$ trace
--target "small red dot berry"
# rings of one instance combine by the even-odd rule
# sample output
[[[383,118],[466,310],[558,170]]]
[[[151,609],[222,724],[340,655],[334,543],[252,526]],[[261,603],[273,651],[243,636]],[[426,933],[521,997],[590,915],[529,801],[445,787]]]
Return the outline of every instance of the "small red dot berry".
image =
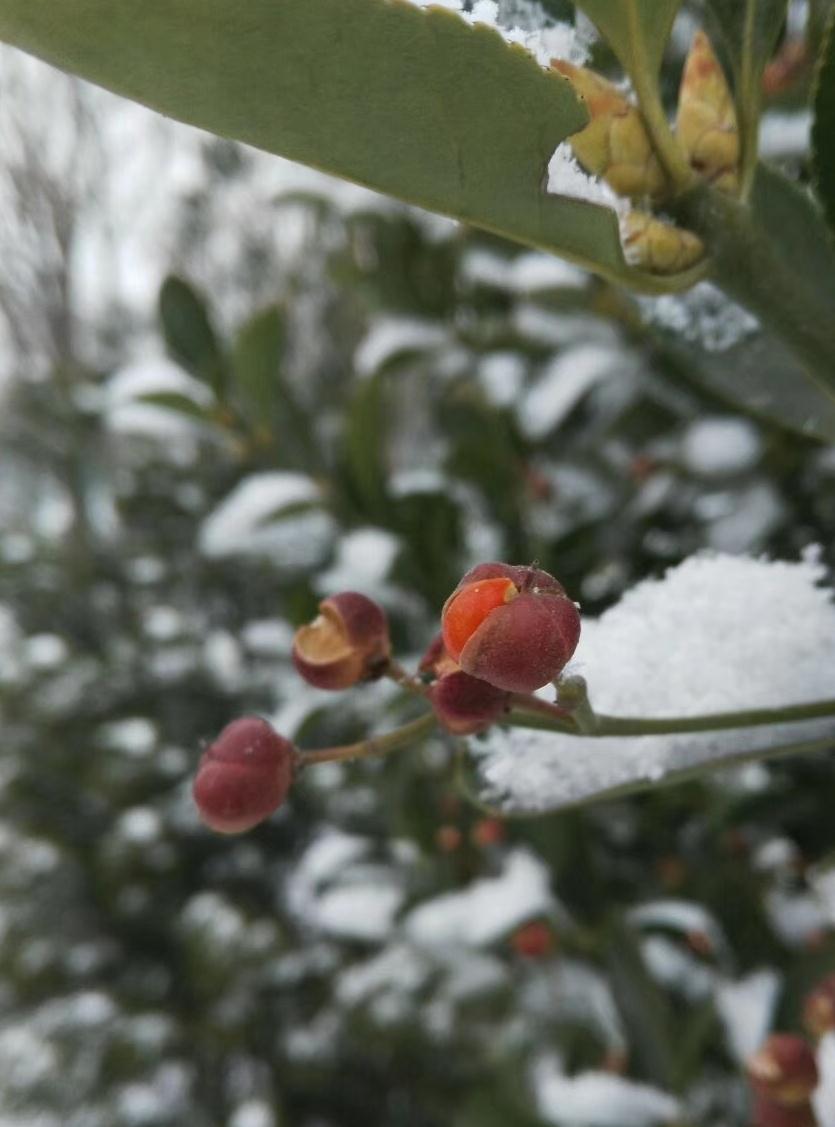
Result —
[[[448,730],[459,735],[475,734],[487,728],[505,712],[507,705],[507,693],[484,681],[471,676],[459,670],[441,677],[433,683],[429,691],[429,700],[440,724]]]
[[[356,592],[343,592],[321,601],[317,618],[297,631],[293,643],[293,660],[299,674],[311,685],[324,690],[340,690],[381,675],[389,659],[390,645],[388,625],[385,613],[379,605],[364,595]]]
[[[467,673],[508,692],[529,693],[555,679],[571,657],[579,641],[580,617],[576,607],[555,578],[538,568],[495,563],[481,564],[466,574],[443,608],[442,617],[443,640],[448,654]]]
[[[212,829],[220,833],[235,834],[245,832],[269,817],[283,803],[292,783],[295,754],[295,747],[261,718],[251,716],[237,719],[225,727],[216,740],[202,755],[193,786],[193,796],[202,821]]]
[[[556,945],[553,932],[548,924],[541,920],[527,923],[516,930],[510,938],[510,945],[517,954],[525,958],[543,958],[553,954]]]

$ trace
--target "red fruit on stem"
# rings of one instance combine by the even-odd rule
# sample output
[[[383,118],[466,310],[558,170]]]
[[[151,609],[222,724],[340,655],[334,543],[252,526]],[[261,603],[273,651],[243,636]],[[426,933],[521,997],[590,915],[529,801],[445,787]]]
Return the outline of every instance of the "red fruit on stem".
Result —
[[[755,1095],[754,1099],[751,1123],[751,1127],[818,1127],[818,1121],[811,1102],[807,1100],[800,1104],[791,1106],[783,1105],[774,1102],[767,1097]]]
[[[506,711],[507,693],[484,681],[459,671],[443,676],[432,685],[429,691],[429,700],[440,724],[448,730],[460,735],[472,734],[482,731],[496,721]]]
[[[506,829],[503,821],[494,817],[487,817],[479,820],[474,826],[471,832],[471,839],[473,844],[481,848],[487,848],[500,843],[505,839]]]
[[[463,838],[460,829],[452,825],[443,825],[438,827],[435,837],[436,845],[439,851],[445,853],[452,853],[458,850],[461,846]]]
[[[202,755],[193,784],[193,795],[202,821],[216,832],[231,834],[244,832],[269,817],[284,801],[292,782],[295,754],[295,747],[260,717],[249,716],[237,719],[226,726],[215,741]]]
[[[818,1083],[818,1070],[813,1050],[807,1041],[801,1037],[789,1034],[773,1034],[747,1063],[748,1078],[756,1095],[765,1101],[785,1107],[799,1106],[807,1102]]]
[[[381,675],[390,657],[390,643],[387,619],[384,610],[375,602],[359,592],[343,592],[323,600],[319,605],[319,615],[310,623],[298,629],[294,637],[292,657],[297,670],[310,685],[327,690],[344,689]]]
[[[542,958],[552,953],[555,948],[555,941],[553,933],[548,924],[542,921],[533,921],[519,928],[510,938],[510,944],[516,953],[527,958]]]
[[[577,608],[554,577],[537,568],[494,563],[481,564],[466,574],[445,604],[442,614],[443,641],[450,657],[458,663],[463,671],[508,692],[529,693],[555,679],[573,654],[579,640],[580,618]]]

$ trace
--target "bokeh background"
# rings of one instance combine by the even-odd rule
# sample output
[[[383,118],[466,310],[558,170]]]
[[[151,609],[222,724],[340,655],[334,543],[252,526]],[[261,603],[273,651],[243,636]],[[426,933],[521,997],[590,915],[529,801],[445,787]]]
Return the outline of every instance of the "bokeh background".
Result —
[[[0,55],[0,721],[0,1123],[14,1127],[441,1127],[745,1125],[748,1099],[740,1064],[771,1027],[796,1029],[804,991],[835,965],[834,770],[828,757],[783,762],[560,816],[508,821],[462,796],[450,746],[440,737],[387,760],[312,770],[277,817],[240,840],[216,838],[197,822],[189,785],[202,743],[239,713],[257,711],[307,747],[351,740],[406,715],[394,692],[378,685],[332,697],[304,687],[288,664],[291,634],[328,592],[354,587],[385,604],[401,656],[417,658],[434,634],[440,605],[464,569],[483,559],[533,560],[557,574],[588,615],[606,610],[632,585],[703,549],[795,559],[812,542],[835,564],[834,450],[722,399],[682,339],[719,358],[756,327],[713,291],[639,303],[573,267],[172,123],[4,50]],[[766,151],[805,174],[807,72],[774,90],[763,131]],[[793,5],[785,43],[795,42],[803,5]]]

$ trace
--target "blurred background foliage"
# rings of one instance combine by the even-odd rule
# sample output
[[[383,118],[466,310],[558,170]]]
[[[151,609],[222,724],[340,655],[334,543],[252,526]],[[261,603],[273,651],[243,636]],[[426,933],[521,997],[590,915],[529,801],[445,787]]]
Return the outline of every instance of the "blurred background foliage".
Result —
[[[458,792],[450,748],[440,739],[389,760],[313,771],[279,815],[240,841],[217,838],[199,826],[189,800],[190,777],[202,743],[240,712],[260,711],[307,746],[346,740],[395,721],[403,707],[385,686],[329,697],[301,685],[288,664],[290,636],[326,592],[361,588],[387,606],[400,654],[418,656],[434,634],[440,605],[466,566],[483,559],[538,560],[596,615],[636,582],[704,548],[792,558],[813,542],[835,563],[834,451],[765,414],[740,414],[702,378],[702,350],[720,358],[753,330],[711,294],[642,305],[567,265],[361,193],[349,201],[325,180],[262,191],[263,157],[187,131],[197,168],[177,198],[153,321],[110,288],[87,310],[76,292],[79,232],[104,195],[110,161],[102,103],[66,82],[60,171],[43,158],[33,116],[18,121],[2,199],[19,243],[4,256],[3,478],[0,493],[0,837],[0,1114],[14,1127],[266,1127],[593,1124],[746,1124],[748,1103],[739,1063],[771,1024],[794,1029],[807,987],[835,964],[831,901],[822,897],[832,846],[833,766],[823,759],[789,762],[538,821],[504,822],[471,806]],[[584,1117],[569,1079],[594,1071],[612,1080],[624,1118]],[[801,68],[772,98],[792,108],[809,72]],[[6,77],[31,110],[33,70]],[[436,898],[491,887],[490,905]],[[780,154],[805,175],[802,152]]]

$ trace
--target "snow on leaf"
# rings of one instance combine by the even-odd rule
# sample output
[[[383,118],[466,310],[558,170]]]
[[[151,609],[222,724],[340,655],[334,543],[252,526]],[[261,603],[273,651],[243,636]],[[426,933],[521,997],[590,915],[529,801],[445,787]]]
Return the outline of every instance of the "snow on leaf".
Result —
[[[559,1127],[625,1127],[645,1127],[671,1123],[682,1113],[677,1099],[653,1087],[637,1083],[609,1073],[588,1071],[573,1077],[565,1076],[554,1061],[541,1061],[536,1071],[534,1080],[540,1113]]]
[[[501,873],[497,877],[478,879],[461,891],[442,895],[422,903],[409,913],[403,924],[406,937],[419,946],[464,945],[474,947],[490,944],[526,921],[549,912],[553,905],[549,887],[549,874],[546,865],[526,851],[519,849],[510,854]]]
[[[819,585],[824,571],[816,553],[809,551],[799,563],[705,554],[692,557],[657,580],[643,581],[598,620],[586,620],[572,669],[587,678],[593,704],[600,713],[636,717],[692,716],[757,708],[771,708],[835,697],[835,610],[829,590]],[[687,734],[587,739],[553,733],[496,728],[471,744],[488,800],[520,812],[544,812],[605,797],[624,788],[657,782],[688,767],[720,767],[735,755],[778,747],[797,740],[835,736],[835,721],[821,720],[772,727]]]

